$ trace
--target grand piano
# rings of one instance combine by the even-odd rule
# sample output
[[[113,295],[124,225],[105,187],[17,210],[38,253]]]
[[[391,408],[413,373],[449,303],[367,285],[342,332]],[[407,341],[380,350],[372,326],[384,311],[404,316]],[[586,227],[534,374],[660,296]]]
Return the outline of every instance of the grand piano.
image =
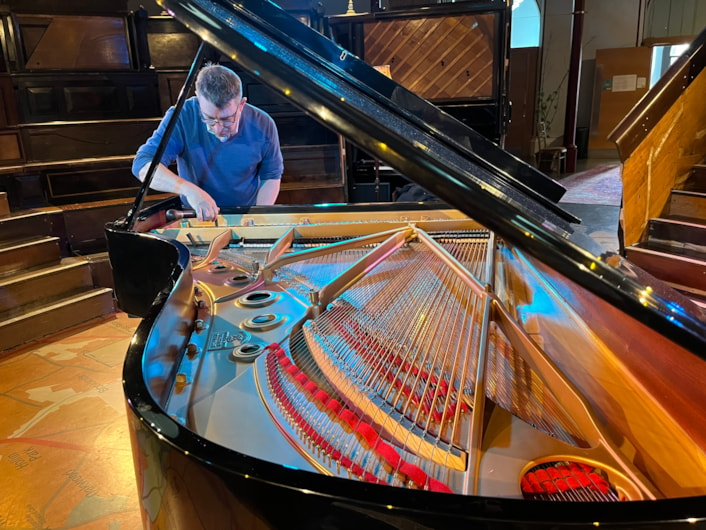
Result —
[[[125,217],[105,226],[119,307],[142,319],[125,357],[124,388],[144,528],[238,529],[689,528],[706,523],[706,318],[701,306],[585,236],[578,219],[557,205],[564,190],[560,185],[270,3],[257,0],[163,0],[162,5],[184,25],[309,114],[440,198],[438,202],[257,207],[222,211],[217,222],[196,222],[176,199],[141,209],[139,198]],[[506,24],[505,11],[494,22]]]

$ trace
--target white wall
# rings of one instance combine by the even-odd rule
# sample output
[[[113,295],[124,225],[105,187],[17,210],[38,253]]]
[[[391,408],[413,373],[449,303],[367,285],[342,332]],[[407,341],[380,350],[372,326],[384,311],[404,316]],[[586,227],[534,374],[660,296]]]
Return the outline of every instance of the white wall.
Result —
[[[577,115],[577,127],[589,127],[590,121],[596,49],[631,47],[638,45],[644,7],[644,0],[585,0],[582,41],[582,58]],[[567,75],[570,67],[573,24],[573,0],[545,0],[539,4],[543,19],[542,57],[540,64],[540,91],[546,95],[559,88],[557,113],[552,122],[548,134],[549,138],[559,139],[563,138],[566,102]]]

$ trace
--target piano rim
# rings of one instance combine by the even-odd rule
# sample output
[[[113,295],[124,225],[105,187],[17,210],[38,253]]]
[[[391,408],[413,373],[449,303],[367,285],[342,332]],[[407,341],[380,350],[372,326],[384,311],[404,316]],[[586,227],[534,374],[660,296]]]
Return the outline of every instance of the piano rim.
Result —
[[[146,429],[161,448],[169,447],[205,470],[220,478],[227,489],[237,498],[237,482],[244,481],[244,486],[254,480],[277,490],[277,501],[292,508],[302,504],[302,496],[316,495],[320,499],[344,508],[372,510],[384,516],[385,522],[397,518],[406,520],[424,515],[440,522],[483,522],[487,524],[520,525],[525,528],[527,524],[576,526],[583,524],[594,527],[615,524],[630,524],[630,528],[653,527],[658,521],[660,525],[683,525],[706,521],[706,496],[615,502],[542,501],[441,493],[408,489],[336,477],[290,468],[227,448],[197,434],[169,416],[153,397],[147,385],[143,368],[143,358],[151,330],[170,297],[162,296],[157,299],[139,325],[127,351],[123,368],[123,388],[128,412],[134,416],[129,422],[134,453],[139,442],[135,432],[138,426]],[[139,462],[135,459],[136,473],[140,475]],[[181,275],[188,264],[181,262]]]

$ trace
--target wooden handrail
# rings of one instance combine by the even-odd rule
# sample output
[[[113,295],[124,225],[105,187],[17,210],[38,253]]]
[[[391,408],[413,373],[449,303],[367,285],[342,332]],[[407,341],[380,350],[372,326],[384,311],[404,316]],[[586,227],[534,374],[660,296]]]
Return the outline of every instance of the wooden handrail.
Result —
[[[706,64],[706,27],[691,44],[688,50],[676,60],[658,81],[641,99],[607,137],[616,143],[621,160],[625,161],[635,149],[648,135],[664,115],[679,98],[684,91],[696,78],[701,72]]]

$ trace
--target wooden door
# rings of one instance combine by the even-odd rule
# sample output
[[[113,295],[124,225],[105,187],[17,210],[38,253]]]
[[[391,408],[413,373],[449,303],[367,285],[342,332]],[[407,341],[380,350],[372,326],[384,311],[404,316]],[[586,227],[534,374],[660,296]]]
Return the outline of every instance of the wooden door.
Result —
[[[504,146],[506,150],[527,161],[531,161],[533,156],[532,143],[532,138],[535,133],[535,111],[537,96],[537,68],[539,51],[539,47],[527,47],[525,48],[511,48],[510,53],[509,76],[509,97],[511,104],[511,117],[507,130]]]
[[[616,144],[607,137],[612,131],[649,89],[652,49],[648,47],[633,47],[596,50],[596,58],[589,150],[616,150]]]

